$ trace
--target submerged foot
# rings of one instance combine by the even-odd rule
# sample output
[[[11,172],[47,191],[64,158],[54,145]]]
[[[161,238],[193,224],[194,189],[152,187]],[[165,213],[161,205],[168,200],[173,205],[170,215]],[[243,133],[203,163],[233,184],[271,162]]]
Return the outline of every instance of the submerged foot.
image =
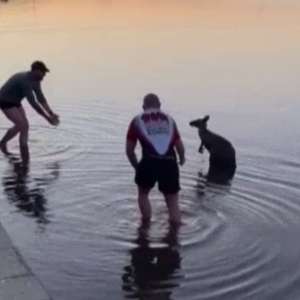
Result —
[[[30,158],[28,145],[27,144],[25,145],[20,145],[20,150],[22,162],[24,167],[26,167],[30,164],[29,163]]]
[[[10,152],[8,152],[7,147],[7,145],[3,143],[0,143],[0,150],[5,154],[10,154]]]
[[[181,227],[182,226],[186,225],[187,224],[180,219],[173,219],[169,218],[169,223],[172,228],[176,228],[177,229]]]

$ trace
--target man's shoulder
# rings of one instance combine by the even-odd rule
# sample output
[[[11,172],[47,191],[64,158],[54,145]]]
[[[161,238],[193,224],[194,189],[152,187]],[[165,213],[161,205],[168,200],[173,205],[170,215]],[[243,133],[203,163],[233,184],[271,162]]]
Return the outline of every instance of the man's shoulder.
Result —
[[[17,72],[12,75],[11,78],[17,78],[24,79],[28,80],[29,79],[28,74],[28,72],[26,71],[19,71],[21,72]]]
[[[29,83],[29,81],[28,72],[22,71],[20,72],[14,73],[9,79],[9,81],[24,83]]]
[[[164,111],[160,110],[150,110],[142,112],[138,114],[133,118],[136,120],[140,118],[142,119],[143,117],[150,118],[153,116],[159,116],[165,119],[168,119],[175,122],[174,118],[168,113]]]
[[[150,114],[151,116],[152,111],[143,111],[145,112],[141,112],[135,115],[131,120],[131,122],[133,122],[144,116],[146,116]],[[171,114],[164,112],[166,111],[159,110],[154,112],[157,113],[161,115],[174,121],[176,120],[170,115]]]
[[[170,120],[173,120],[171,121],[175,122],[175,120],[171,114],[164,111],[161,111],[160,109],[160,113],[164,116]]]
[[[142,114],[137,114],[133,116],[130,121],[129,124],[130,127],[136,126],[137,122],[137,121],[141,115]]]
[[[19,72],[12,74],[6,81],[3,85],[4,88],[7,87],[11,88],[12,87],[16,85],[20,85],[22,86],[28,82],[28,77],[26,72]]]
[[[141,117],[143,116],[144,112],[142,112],[137,114],[136,114],[132,117],[131,122],[131,123],[136,121]]]

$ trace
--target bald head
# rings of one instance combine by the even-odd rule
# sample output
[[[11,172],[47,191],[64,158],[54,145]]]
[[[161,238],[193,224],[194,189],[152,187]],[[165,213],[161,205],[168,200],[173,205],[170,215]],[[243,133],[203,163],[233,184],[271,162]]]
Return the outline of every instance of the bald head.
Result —
[[[148,94],[144,97],[143,106],[144,109],[151,109],[149,108],[159,109],[161,105],[160,101],[157,95],[151,93],[149,94]]]

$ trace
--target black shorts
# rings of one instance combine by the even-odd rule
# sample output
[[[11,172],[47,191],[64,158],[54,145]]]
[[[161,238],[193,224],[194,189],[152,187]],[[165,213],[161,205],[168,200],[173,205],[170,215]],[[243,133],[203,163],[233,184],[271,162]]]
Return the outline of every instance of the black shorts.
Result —
[[[19,108],[20,106],[21,108],[21,103],[16,103],[8,102],[0,101],[0,107],[1,111],[3,109],[7,109],[15,107]]]
[[[169,159],[147,158],[142,158],[136,170],[135,182],[139,187],[152,189],[157,181],[159,191],[165,194],[173,194],[177,193],[180,189],[180,182],[179,178],[180,176],[179,167],[177,163],[176,159]]]

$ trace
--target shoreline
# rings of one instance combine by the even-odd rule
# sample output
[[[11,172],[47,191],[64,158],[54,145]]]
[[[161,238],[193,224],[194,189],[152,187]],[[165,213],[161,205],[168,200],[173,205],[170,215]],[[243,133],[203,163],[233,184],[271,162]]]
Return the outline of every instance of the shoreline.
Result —
[[[30,268],[26,263],[21,253],[13,244],[11,239],[0,222],[0,300],[54,300],[47,292],[39,280],[34,274]]]

